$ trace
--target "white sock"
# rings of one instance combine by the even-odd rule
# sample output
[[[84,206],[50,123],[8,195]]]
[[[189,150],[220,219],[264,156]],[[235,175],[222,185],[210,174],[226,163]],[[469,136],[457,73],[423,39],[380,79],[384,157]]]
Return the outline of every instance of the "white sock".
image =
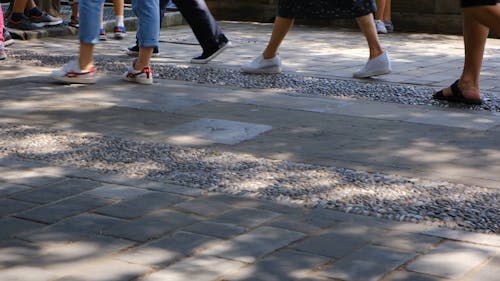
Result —
[[[121,16],[115,16],[115,25],[118,26],[124,26],[124,17],[123,15]]]

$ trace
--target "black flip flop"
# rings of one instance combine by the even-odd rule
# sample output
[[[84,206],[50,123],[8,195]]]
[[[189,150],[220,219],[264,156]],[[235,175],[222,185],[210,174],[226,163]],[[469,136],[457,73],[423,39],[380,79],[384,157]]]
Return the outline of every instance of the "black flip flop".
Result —
[[[480,105],[484,102],[480,99],[466,99],[461,91],[458,86],[459,80],[456,80],[450,87],[452,93],[453,94],[449,96],[445,96],[443,90],[438,91],[433,94],[432,98],[438,100],[444,100],[450,102],[455,102],[468,104],[475,105]]]

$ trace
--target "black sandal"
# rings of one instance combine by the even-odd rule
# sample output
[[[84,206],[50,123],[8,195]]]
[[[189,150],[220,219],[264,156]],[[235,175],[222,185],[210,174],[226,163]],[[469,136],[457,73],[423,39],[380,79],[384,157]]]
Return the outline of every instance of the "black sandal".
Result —
[[[450,102],[455,102],[468,104],[475,105],[480,105],[484,102],[480,99],[468,99],[463,96],[463,94],[459,88],[458,84],[460,80],[456,80],[450,87],[452,94],[453,95],[447,96],[444,95],[444,89],[434,93],[432,97],[433,99],[440,100],[444,100]]]

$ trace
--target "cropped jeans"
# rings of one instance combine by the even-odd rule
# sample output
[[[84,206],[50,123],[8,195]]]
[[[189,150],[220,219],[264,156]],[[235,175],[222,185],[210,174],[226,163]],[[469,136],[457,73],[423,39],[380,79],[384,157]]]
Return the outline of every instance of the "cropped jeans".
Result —
[[[132,0],[132,7],[136,16],[138,17],[138,22],[137,37],[139,47],[157,47],[159,43],[159,0]],[[79,39],[81,43],[96,44],[99,42],[100,25],[100,17],[104,0],[79,0]]]

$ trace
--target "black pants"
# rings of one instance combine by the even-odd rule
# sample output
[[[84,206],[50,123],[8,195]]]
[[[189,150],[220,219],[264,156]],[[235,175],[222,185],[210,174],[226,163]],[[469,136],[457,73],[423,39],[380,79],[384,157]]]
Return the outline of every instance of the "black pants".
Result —
[[[177,7],[190,26],[194,34],[201,46],[204,52],[212,52],[228,41],[228,40],[216,22],[213,16],[209,10],[204,0],[172,0]],[[161,20],[168,4],[168,0],[160,0],[160,6]]]

